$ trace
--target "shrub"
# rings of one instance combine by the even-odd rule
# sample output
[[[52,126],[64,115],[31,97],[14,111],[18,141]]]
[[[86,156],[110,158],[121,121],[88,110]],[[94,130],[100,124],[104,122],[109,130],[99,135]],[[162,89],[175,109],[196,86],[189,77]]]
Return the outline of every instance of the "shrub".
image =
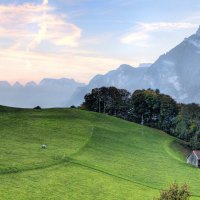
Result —
[[[35,108],[34,106],[34,109],[39,110],[41,110],[41,107],[40,106],[36,106]]]
[[[155,199],[156,200],[189,200],[190,196],[190,192],[188,190],[188,186],[185,184],[181,186],[180,187],[177,183],[173,183],[169,188],[170,189],[168,189],[161,191],[160,197]]]

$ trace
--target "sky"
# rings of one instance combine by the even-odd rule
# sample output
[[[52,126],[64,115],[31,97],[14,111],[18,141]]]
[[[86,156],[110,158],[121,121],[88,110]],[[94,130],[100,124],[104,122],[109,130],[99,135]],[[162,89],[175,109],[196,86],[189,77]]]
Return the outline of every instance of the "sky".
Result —
[[[128,64],[137,68],[140,63],[153,63],[161,55],[165,53],[178,44],[185,38],[196,32],[200,24],[200,0],[26,0],[0,0],[0,80],[6,80],[13,84],[18,81],[24,84],[30,81],[34,81],[38,83],[42,78],[72,78],[80,82],[88,83],[91,78],[97,74],[103,74],[113,69],[115,69],[121,64]]]

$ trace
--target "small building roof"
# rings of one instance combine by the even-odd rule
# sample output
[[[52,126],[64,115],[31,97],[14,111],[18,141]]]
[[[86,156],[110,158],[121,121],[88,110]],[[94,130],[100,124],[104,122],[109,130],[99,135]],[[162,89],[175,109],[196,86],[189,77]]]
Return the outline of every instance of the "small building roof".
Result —
[[[200,151],[198,150],[194,150],[193,152],[197,158],[199,161],[200,159]]]

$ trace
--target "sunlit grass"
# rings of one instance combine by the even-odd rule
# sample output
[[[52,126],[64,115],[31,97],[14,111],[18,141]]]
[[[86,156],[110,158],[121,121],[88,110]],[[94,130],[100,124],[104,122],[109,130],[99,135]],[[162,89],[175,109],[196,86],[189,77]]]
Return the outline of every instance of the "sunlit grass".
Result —
[[[152,199],[159,194],[159,190],[163,189],[173,182],[184,183],[188,184],[193,195],[200,196],[199,185],[200,187],[200,170],[186,164],[186,159],[172,144],[175,139],[160,131],[138,125],[105,115],[73,109],[25,110],[15,109],[0,107],[0,199],[90,199],[134,199],[139,200]],[[41,148],[42,143],[48,145],[46,150]]]

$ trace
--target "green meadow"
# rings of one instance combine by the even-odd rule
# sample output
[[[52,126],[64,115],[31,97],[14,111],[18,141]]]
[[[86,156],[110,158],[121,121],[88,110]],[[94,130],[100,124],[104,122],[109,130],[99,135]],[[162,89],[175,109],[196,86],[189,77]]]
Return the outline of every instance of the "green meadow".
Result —
[[[4,107],[0,107],[0,199],[5,200],[34,200],[38,199],[53,200],[145,200],[151,200],[159,195],[160,190],[164,189],[169,186],[172,182],[183,183],[187,183],[192,194],[192,200],[200,199],[200,169],[198,169],[186,164],[186,155],[184,150],[177,145],[176,139],[168,135],[161,131],[145,127],[106,115],[74,109],[47,109],[43,110],[17,109]],[[47,144],[46,150],[41,148],[41,144]]]

